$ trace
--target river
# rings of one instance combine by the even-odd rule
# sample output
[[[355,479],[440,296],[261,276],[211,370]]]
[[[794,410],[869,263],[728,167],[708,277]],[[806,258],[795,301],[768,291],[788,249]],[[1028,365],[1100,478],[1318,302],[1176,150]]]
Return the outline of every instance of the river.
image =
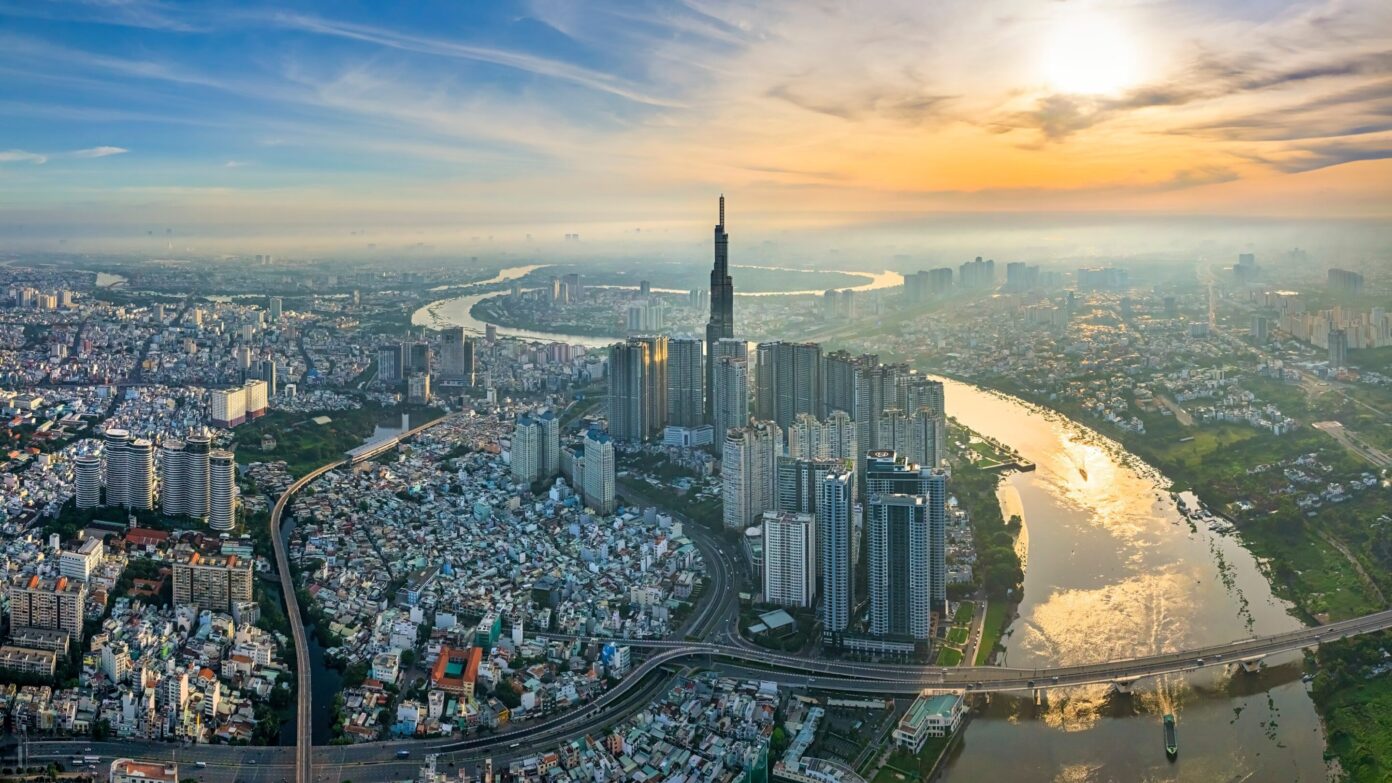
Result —
[[[459,325],[471,334],[484,334],[486,324],[472,315],[473,305],[484,299],[499,295],[497,291],[461,296],[434,301],[416,310],[412,317],[412,325],[439,328]],[[593,348],[603,347],[613,344],[617,338],[573,335],[563,333],[520,329],[500,326],[497,331],[499,335],[528,340],[562,342]],[[896,272],[886,271],[875,274],[842,270],[842,274],[864,278],[867,282],[840,290],[868,291],[903,285],[903,276]],[[473,285],[484,285],[518,279],[545,265],[528,265],[503,269],[494,277]],[[752,297],[802,295],[821,295],[821,289],[781,292],[737,292],[736,297]],[[757,266],[735,266],[734,269],[745,268],[779,270],[784,268]],[[657,292],[686,293],[677,289],[653,288]],[[638,288],[635,286],[607,286],[603,288]]]
[[[1165,489],[1164,479],[1126,454],[1119,445],[1059,415],[962,383],[945,380],[948,412],[968,427],[1007,443],[1038,465],[1036,471],[1009,476],[1000,491],[1004,512],[1022,514],[1027,562],[1023,599],[1006,641],[1005,665],[1030,667],[1080,663],[1175,650],[1299,628],[1284,602],[1274,597],[1254,558],[1232,537],[1190,527]],[[1298,657],[1275,659],[1260,674],[1215,671],[1140,683],[1132,696],[1110,696],[1106,687],[1077,688],[1053,694],[1039,707],[1029,698],[996,696],[970,724],[943,777],[947,781],[1013,780],[1076,783],[1110,781],[1326,781],[1323,729],[1302,681]],[[1181,753],[1173,763],[1165,760],[1160,717],[1169,711],[1177,715]]]
[[[1036,471],[1011,475],[998,493],[1006,514],[1021,514],[1025,524],[1019,543],[1026,568],[1023,599],[1005,641],[1005,664],[1024,667],[1076,664],[1226,642],[1301,627],[1285,603],[1274,596],[1254,557],[1234,538],[1191,525],[1179,512],[1163,478],[1125,452],[1118,444],[1057,413],[946,378],[948,412],[969,427],[1010,445],[1038,466]],[[1191,781],[1207,783],[1326,781],[1323,729],[1304,684],[1298,655],[1270,659],[1259,673],[1213,670],[1140,682],[1131,696],[1113,695],[1102,685],[1052,693],[1038,706],[1031,698],[995,696],[971,722],[946,765],[943,780],[963,783],[990,780],[1096,783],[1147,781]],[[1160,718],[1170,711],[1177,716],[1180,751],[1175,762],[1165,759]],[[448,313],[432,312],[480,332],[484,325],[450,302]],[[523,332],[527,338],[593,344],[593,338]]]

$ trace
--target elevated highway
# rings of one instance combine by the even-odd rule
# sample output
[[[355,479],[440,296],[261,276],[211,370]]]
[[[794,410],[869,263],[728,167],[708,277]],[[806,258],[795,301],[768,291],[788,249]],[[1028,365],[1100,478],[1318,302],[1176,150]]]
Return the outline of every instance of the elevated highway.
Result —
[[[295,774],[296,783],[310,783],[313,779],[312,724],[312,670],[309,658],[307,636],[296,594],[296,587],[293,580],[285,545],[280,533],[284,513],[296,494],[311,482],[325,473],[344,465],[348,460],[339,460],[322,466],[300,477],[281,494],[272,508],[268,523],[279,578],[291,628],[295,652],[297,687]],[[446,417],[439,417],[396,436],[395,441],[403,441],[444,421]]]

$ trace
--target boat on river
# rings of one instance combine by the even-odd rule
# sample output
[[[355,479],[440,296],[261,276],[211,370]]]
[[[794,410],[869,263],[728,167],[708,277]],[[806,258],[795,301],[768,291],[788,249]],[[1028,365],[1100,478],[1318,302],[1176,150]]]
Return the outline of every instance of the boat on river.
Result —
[[[1163,719],[1163,723],[1165,747],[1167,757],[1172,760],[1176,758],[1178,749],[1177,742],[1176,722],[1173,714],[1166,714]]]

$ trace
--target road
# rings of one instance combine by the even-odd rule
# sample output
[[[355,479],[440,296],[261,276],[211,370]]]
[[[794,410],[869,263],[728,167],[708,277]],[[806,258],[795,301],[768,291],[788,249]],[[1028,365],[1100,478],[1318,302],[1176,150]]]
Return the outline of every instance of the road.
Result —
[[[1331,436],[1347,450],[1364,459],[1379,468],[1392,467],[1392,456],[1370,445],[1350,431],[1341,423],[1337,421],[1324,421],[1312,423],[1313,427]]]
[[[306,633],[284,542],[280,533],[283,513],[296,493],[319,476],[341,465],[340,461],[325,465],[296,480],[278,499],[269,517],[269,532],[272,540],[276,563],[294,643],[297,681],[296,748],[294,774],[297,783],[308,783],[313,779],[312,754],[312,675]]]
[[[1016,692],[1104,683],[1128,685],[1142,678],[1255,661],[1265,656],[1295,651],[1324,642],[1392,628],[1392,610],[1321,626],[1171,653],[1078,665],[1035,669],[963,666],[937,667],[839,662],[701,642],[630,642],[632,646],[654,651],[632,673],[595,701],[568,714],[509,729],[498,734],[455,740],[431,740],[317,748],[311,752],[311,761],[333,775],[307,778],[305,782],[368,774],[375,780],[410,779],[425,753],[442,752],[456,763],[491,756],[497,760],[535,752],[546,743],[593,732],[644,706],[667,681],[661,670],[682,662],[716,666],[730,671],[815,688],[850,692],[910,695],[925,687],[943,687],[979,692]],[[108,761],[116,753],[159,761],[176,760],[183,766],[202,759],[208,766],[198,773],[205,780],[276,780],[305,771],[299,745],[291,758],[288,748],[166,745],[136,742],[106,743],[52,741],[31,743],[31,758],[57,760],[83,752],[88,747]],[[400,748],[410,748],[413,758],[398,761],[393,755]]]

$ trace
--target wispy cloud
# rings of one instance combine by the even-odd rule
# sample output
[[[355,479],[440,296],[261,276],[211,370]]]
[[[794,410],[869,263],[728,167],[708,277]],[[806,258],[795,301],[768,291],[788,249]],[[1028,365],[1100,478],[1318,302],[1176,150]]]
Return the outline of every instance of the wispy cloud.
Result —
[[[78,158],[82,159],[107,157],[128,153],[128,149],[116,146],[100,146],[96,147],[77,150],[67,153],[67,157]]]
[[[18,149],[10,149],[12,150],[0,151],[0,163],[4,163],[25,162],[40,165],[46,163],[48,159],[46,155]]]
[[[299,14],[277,13],[269,17],[270,22],[291,29],[348,39],[411,52],[494,64],[541,76],[563,80],[577,85],[651,106],[672,107],[681,105],[672,99],[648,93],[612,75],[526,52],[403,33],[373,26],[333,20]]]
[[[123,154],[129,152],[126,148],[111,146],[95,147],[55,153],[39,153],[25,150],[15,149],[0,152],[0,163],[28,162],[38,166],[56,158],[81,159],[89,159],[100,158]]]
[[[246,161],[232,160],[227,160],[224,164],[224,168],[239,168],[244,167],[248,165]]]

